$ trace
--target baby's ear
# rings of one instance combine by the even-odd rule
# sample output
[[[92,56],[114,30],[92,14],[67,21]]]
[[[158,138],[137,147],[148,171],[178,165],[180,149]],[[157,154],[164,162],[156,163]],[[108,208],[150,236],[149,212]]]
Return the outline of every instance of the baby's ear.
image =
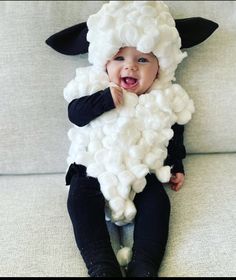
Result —
[[[83,22],[76,25],[72,26],[54,34],[48,38],[45,42],[51,47],[55,50],[63,54],[68,55],[76,55],[86,53],[88,52],[88,48],[89,44],[86,38],[88,30],[86,22]]]
[[[189,48],[199,44],[205,40],[218,28],[218,24],[210,20],[204,18],[198,17],[190,17],[192,18],[176,19],[175,18],[176,27],[178,31],[181,38],[181,48]]]

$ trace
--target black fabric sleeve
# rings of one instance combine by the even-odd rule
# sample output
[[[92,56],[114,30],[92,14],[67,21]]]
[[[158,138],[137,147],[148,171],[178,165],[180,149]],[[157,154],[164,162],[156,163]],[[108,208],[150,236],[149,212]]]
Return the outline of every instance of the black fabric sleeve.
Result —
[[[184,144],[184,135],[183,137],[184,131],[184,126],[182,125],[174,124],[172,127],[174,134],[173,138],[170,141],[168,147],[168,155],[165,161],[165,165],[167,165],[172,166],[172,170],[171,170],[173,174],[178,173],[183,173],[184,175],[184,168],[182,160],[186,157],[186,152]]]
[[[106,88],[105,90],[101,91],[98,92],[91,95],[82,97],[71,101],[68,106],[68,117],[71,122],[76,125],[81,127],[86,125],[93,120],[99,116],[103,114],[103,113],[115,108],[115,107],[110,90],[110,88]]]

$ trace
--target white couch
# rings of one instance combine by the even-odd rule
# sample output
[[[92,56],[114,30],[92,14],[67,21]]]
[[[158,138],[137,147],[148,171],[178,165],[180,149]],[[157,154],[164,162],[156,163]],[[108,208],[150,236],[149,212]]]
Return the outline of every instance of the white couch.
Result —
[[[64,181],[69,143],[67,132],[71,125],[67,118],[67,103],[63,97],[63,87],[74,77],[76,67],[87,64],[87,56],[67,56],[57,53],[45,44],[45,40],[52,34],[65,28],[86,20],[90,14],[96,12],[105,1],[0,1],[0,80],[1,92],[0,115],[0,243],[0,277],[44,277],[87,276],[86,268],[75,243],[71,223],[66,209],[67,191]],[[179,18],[199,16],[213,20],[219,24],[217,31],[205,42],[188,50],[188,55],[177,69],[176,78],[195,102],[196,112],[185,130],[185,143],[188,155],[184,161],[186,173],[185,185],[177,194],[166,187],[172,206],[168,245],[159,276],[190,276],[199,277],[236,276],[236,108],[236,1],[166,1],[174,17]],[[121,229],[125,246],[130,244],[132,231],[129,226]],[[115,251],[119,248],[116,233],[113,229],[112,240]]]

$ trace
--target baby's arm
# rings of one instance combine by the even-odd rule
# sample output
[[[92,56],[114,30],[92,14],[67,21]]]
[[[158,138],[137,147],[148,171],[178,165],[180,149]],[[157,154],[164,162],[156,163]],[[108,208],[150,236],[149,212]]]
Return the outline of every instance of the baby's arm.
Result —
[[[184,182],[185,175],[184,174],[184,168],[182,160],[186,157],[186,152],[184,144],[184,136],[183,138],[184,130],[184,126],[182,125],[174,124],[172,128],[174,132],[174,136],[173,137],[170,141],[168,147],[168,156],[165,162],[166,165],[168,165],[172,166],[172,176],[170,180],[171,189],[177,191],[181,188]]]
[[[93,120],[99,116],[103,114],[103,113],[115,108],[115,106],[112,95],[111,94],[110,88],[106,88],[105,90],[101,91],[98,92],[91,95],[85,96],[71,101],[68,106],[68,116],[70,121],[76,125],[81,127],[86,125]]]

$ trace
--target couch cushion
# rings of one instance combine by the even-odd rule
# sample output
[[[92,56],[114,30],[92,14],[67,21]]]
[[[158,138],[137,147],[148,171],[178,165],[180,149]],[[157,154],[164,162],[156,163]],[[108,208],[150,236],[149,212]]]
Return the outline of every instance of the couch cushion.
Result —
[[[171,201],[171,209],[170,231],[167,249],[160,271],[160,276],[196,276],[200,277],[235,276],[236,248],[236,228],[235,224],[236,216],[235,206],[236,188],[235,168],[236,164],[236,154],[220,155],[197,155],[189,156],[186,160],[186,181],[181,191],[175,193],[166,187]],[[75,243],[72,226],[66,208],[66,203],[68,191],[64,184],[64,175],[0,176],[1,193],[0,214],[1,218],[0,223],[0,276],[11,277],[66,277],[87,276],[86,268]],[[123,245],[132,246],[132,226],[121,227]],[[119,240],[117,228],[110,225],[109,230],[112,234],[112,244],[116,253],[119,248]]]
[[[88,276],[86,268],[82,258],[76,246],[71,222],[68,214],[66,205],[68,190],[64,183],[64,175],[60,174],[56,175],[9,176],[0,176],[1,191],[0,214],[1,218],[0,225],[0,246],[1,250],[0,259],[0,277],[63,277]],[[108,228],[111,235],[111,240],[113,248],[116,253],[119,248],[118,229],[113,225],[109,224]]]
[[[67,104],[63,97],[63,87],[74,77],[76,67],[88,64],[86,55],[71,57],[60,54],[48,47],[44,42],[52,34],[65,28],[86,20],[90,14],[96,12],[105,1],[0,1],[0,37],[1,41],[0,56],[0,63],[1,71],[0,75],[1,93],[0,120],[1,135],[0,140],[0,174],[40,173],[49,172],[63,172],[66,168],[66,159],[69,147],[67,132],[71,125],[67,118]],[[198,1],[167,1],[173,15],[177,18],[193,16],[202,16],[218,22],[220,27],[209,39],[198,46],[188,50],[189,57],[185,59],[179,67],[176,74],[177,81],[184,87],[195,102],[196,110],[192,121],[186,126],[186,147],[188,153],[235,151],[236,132],[235,127],[236,117],[235,102],[235,82],[236,44],[235,17],[236,1],[201,1],[199,5]]]
[[[236,274],[236,224],[235,226],[236,214],[235,200],[236,194],[236,177],[235,173],[236,161],[236,154],[220,154],[218,155],[195,155],[189,156],[186,160],[186,180],[184,185],[179,192],[175,192],[166,187],[166,189],[171,201],[171,213],[168,244],[160,272],[159,276],[166,277],[234,277]],[[132,246],[132,238],[133,226],[129,225],[122,229],[122,238],[124,246]]]

